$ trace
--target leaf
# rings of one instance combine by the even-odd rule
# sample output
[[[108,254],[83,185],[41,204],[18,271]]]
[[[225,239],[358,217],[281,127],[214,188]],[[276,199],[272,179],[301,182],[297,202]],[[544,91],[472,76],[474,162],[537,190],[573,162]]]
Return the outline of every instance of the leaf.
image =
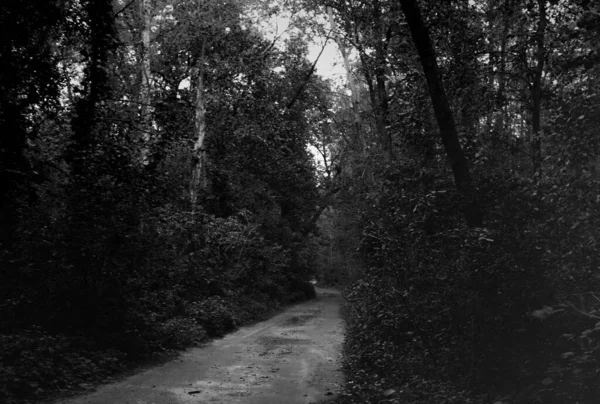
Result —
[[[543,379],[541,383],[546,386],[547,386],[553,383],[555,381],[552,378],[548,377],[544,379]]]
[[[385,396],[389,396],[395,393],[397,391],[394,389],[386,389],[388,390],[384,391],[383,395]]]
[[[553,311],[552,307],[548,306],[544,306],[543,308],[538,310],[534,310],[531,314],[532,317],[542,320],[551,315]]]

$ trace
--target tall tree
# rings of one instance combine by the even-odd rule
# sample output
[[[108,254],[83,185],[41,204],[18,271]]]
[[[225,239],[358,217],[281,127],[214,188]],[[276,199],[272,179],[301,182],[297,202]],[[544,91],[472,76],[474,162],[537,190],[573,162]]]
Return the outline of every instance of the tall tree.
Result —
[[[31,142],[38,134],[38,126],[34,124],[34,117],[57,101],[60,80],[52,48],[64,26],[62,21],[66,13],[66,6],[60,1],[49,1],[41,3],[27,0],[18,2],[3,2],[0,6],[0,113],[0,251],[10,248],[14,242],[15,232],[24,213],[23,209],[35,195],[33,185],[36,181],[35,171],[27,157]]]
[[[389,64],[389,48],[394,36],[397,25],[394,21],[396,17],[393,2],[376,0],[371,1],[349,2],[338,1],[330,3],[327,7],[336,11],[335,15],[340,21],[339,25],[345,36],[345,42],[352,44],[357,51],[361,62],[360,68],[368,91],[371,115],[373,126],[372,132],[385,161],[390,162],[394,160],[394,145],[392,133],[390,127]]]
[[[384,157],[390,162],[394,159],[393,142],[391,134],[388,129],[389,123],[389,96],[387,86],[387,78],[388,50],[394,28],[394,24],[390,23],[384,24],[383,5],[380,0],[373,0],[372,5],[373,36],[375,52],[374,66],[376,88],[372,89],[370,79],[368,82],[370,91],[375,93],[377,101],[374,106],[377,118],[377,126],[379,135],[384,148]]]
[[[98,124],[106,122],[101,119],[102,103],[111,96],[112,86],[110,72],[110,58],[117,46],[116,36],[114,28],[113,11],[113,0],[88,0],[83,3],[83,10],[88,21],[86,36],[86,49],[83,53],[87,55],[85,67],[84,94],[80,99],[76,107],[77,113],[73,123],[74,130],[73,139],[68,156],[75,174],[81,174],[86,168],[85,155],[93,150],[98,134]]]
[[[453,173],[456,187],[463,198],[463,209],[468,226],[480,226],[482,222],[482,213],[473,188],[469,167],[458,138],[458,134],[452,111],[446,94],[438,65],[434,48],[430,36],[429,31],[424,22],[417,0],[401,0],[400,4],[411,32],[412,37],[416,47],[426,79],[436,119],[440,132],[440,136]]]
[[[351,66],[348,53],[345,45],[341,37],[337,31],[338,30],[335,21],[332,8],[328,6],[327,11],[332,31],[341,54],[346,72],[347,81],[351,94],[351,98],[353,118],[354,144],[360,154],[364,153],[366,146],[362,127],[361,110],[361,96],[360,89],[356,82]]]
[[[139,11],[141,23],[141,52],[140,72],[141,80],[139,97],[141,108],[142,136],[146,137],[151,128],[151,116],[152,110],[151,106],[152,102],[151,93],[151,78],[152,74],[151,67],[151,40],[152,10],[150,0],[139,0]]]
[[[542,98],[542,82],[544,70],[544,64],[546,55],[545,42],[547,19],[546,0],[537,0],[538,14],[538,23],[535,35],[536,50],[535,51],[535,63],[533,73],[533,79],[531,84],[532,124],[531,152],[533,163],[533,172],[534,176],[538,181],[541,177],[542,151],[541,149],[542,137],[541,128]]]
[[[206,42],[205,36],[202,40],[202,44],[197,57],[195,95],[195,113],[194,118],[195,139],[192,152],[192,172],[189,189],[190,193],[192,210],[195,209],[199,188],[202,189],[206,186],[203,176],[203,170],[206,158],[206,154],[203,149],[206,136],[206,108],[205,99],[204,70]]]

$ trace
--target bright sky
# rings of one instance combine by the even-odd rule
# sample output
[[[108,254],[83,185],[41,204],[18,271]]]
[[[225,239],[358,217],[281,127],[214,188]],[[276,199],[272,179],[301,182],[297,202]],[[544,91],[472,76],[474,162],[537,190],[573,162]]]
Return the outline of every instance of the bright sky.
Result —
[[[316,68],[316,73],[324,78],[333,80],[338,85],[344,82],[345,72],[340,52],[338,47],[333,39],[329,39],[326,46],[317,63]],[[285,12],[281,12],[269,21],[264,21],[259,23],[264,34],[267,39],[271,40],[281,35],[278,45],[283,46],[284,39],[289,38],[290,31],[294,29],[290,27],[290,17]],[[314,37],[309,46],[308,60],[313,63],[318,57],[323,45],[325,37]]]
[[[316,66],[317,72],[322,77],[334,80],[337,83],[344,82],[345,78],[345,71],[339,49],[336,43],[330,38]],[[309,53],[308,58],[312,61],[316,60],[322,48],[322,44],[312,44],[309,49]]]

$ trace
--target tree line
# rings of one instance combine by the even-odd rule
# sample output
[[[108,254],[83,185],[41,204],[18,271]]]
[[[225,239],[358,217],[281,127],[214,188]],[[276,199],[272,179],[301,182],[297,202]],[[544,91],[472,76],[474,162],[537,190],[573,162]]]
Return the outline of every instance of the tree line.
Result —
[[[459,1],[374,0],[307,2],[302,4],[328,18],[322,30],[332,29],[347,71],[345,91],[336,98],[318,144],[326,166],[340,163],[341,173],[334,181],[343,184],[320,224],[326,237],[320,251],[320,271],[331,280],[346,280],[346,317],[345,368],[349,383],[341,402],[498,403],[533,403],[593,402],[598,399],[597,278],[599,176],[598,97],[599,74],[597,37],[600,26],[599,6],[590,1],[501,0]]]
[[[315,296],[313,288],[306,281],[311,274],[314,245],[309,236],[314,230],[320,197],[312,156],[305,147],[314,127],[310,117],[325,86],[312,72],[304,39],[298,33],[276,41],[266,38],[256,22],[273,11],[265,4],[237,1],[59,0],[46,2],[12,1],[0,5],[1,38],[0,43],[0,204],[0,341],[0,400],[4,402],[33,398],[91,383],[153,353],[186,347],[268,314],[279,305]]]

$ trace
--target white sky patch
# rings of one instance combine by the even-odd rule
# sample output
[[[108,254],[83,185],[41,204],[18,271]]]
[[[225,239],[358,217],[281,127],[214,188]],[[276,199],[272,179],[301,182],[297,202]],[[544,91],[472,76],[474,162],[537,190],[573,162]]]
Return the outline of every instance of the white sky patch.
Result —
[[[318,166],[323,167],[324,167],[324,161],[322,156],[315,146],[314,146],[310,144],[308,146],[307,144],[307,149],[312,155],[314,160]]]
[[[340,87],[345,80],[345,70],[339,49],[333,38],[330,38],[327,43],[316,65],[316,73],[326,79],[332,80],[333,84]],[[268,20],[256,21],[261,31],[267,40],[272,41],[277,38],[276,47],[283,51],[284,42],[294,33],[295,28],[290,26],[292,18],[288,12],[282,11]],[[317,59],[325,41],[325,37],[315,37],[309,42],[307,59],[312,63]]]
[[[335,85],[340,86],[345,80],[345,75],[346,75],[339,49],[336,43],[331,38],[327,44],[316,65],[316,72],[318,74],[326,79],[332,80]],[[309,51],[308,58],[312,61],[316,60],[322,48],[322,44],[316,44],[314,43],[309,46]]]
[[[189,77],[187,77],[181,81],[178,86],[178,90],[182,90],[189,89],[190,87],[191,82]]]
[[[241,73],[237,74],[232,81],[237,84],[239,84],[241,83],[246,79],[246,75]]]

